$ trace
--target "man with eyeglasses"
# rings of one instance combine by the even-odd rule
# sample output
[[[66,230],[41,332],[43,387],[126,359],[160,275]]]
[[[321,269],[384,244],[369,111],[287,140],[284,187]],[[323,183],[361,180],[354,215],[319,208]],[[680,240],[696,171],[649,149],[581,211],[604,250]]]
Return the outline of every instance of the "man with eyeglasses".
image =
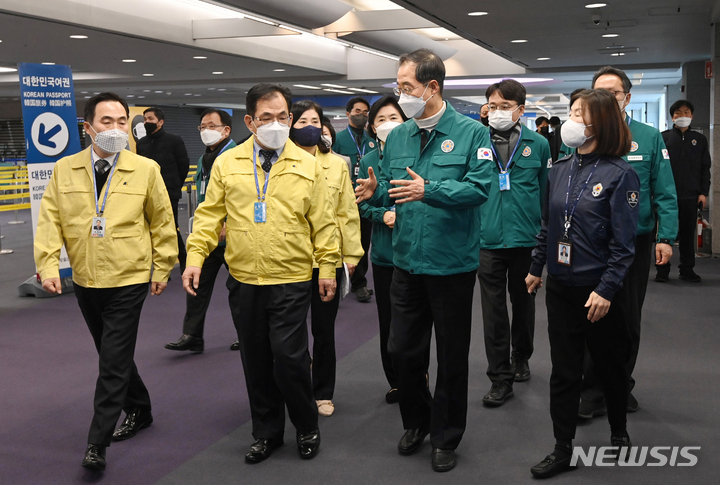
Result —
[[[644,302],[652,257],[652,246],[655,242],[654,262],[659,265],[668,263],[672,255],[672,245],[678,232],[678,213],[676,191],[669,155],[661,134],[658,130],[633,119],[626,113],[625,118],[632,134],[631,150],[624,158],[637,173],[640,179],[640,211],[635,248],[635,258],[623,281],[627,311],[627,319],[631,336],[631,349],[626,368],[630,377],[629,382],[628,412],[635,412],[640,408],[631,391],[636,383],[632,375],[637,359],[640,341],[642,307]],[[581,418],[588,419],[605,414],[607,410],[601,384],[595,374],[591,359],[586,355],[582,396],[578,413]],[[605,89],[615,96],[623,113],[630,102],[632,83],[624,71],[607,65],[595,73],[592,84],[593,89]]]
[[[432,446],[431,465],[436,472],[450,471],[456,464],[455,450],[461,441],[466,426],[468,383],[468,358],[472,320],[472,308],[475,273],[478,267],[479,241],[478,207],[487,200],[493,170],[490,140],[487,129],[480,123],[458,113],[442,97],[445,67],[441,59],[430,50],[422,49],[400,57],[397,77],[399,104],[410,120],[395,128],[388,136],[378,179],[370,168],[368,179],[358,179],[357,201],[368,200],[371,205],[389,207],[397,204],[393,243],[395,269],[391,286],[392,318],[388,347],[398,379],[399,403],[405,432],[398,445],[399,454],[413,454],[421,447],[426,436],[430,433]],[[434,396],[428,390],[426,374],[433,327],[436,335],[438,372]]]
[[[204,341],[203,337],[205,318],[213,292],[215,280],[220,269],[223,265],[227,266],[225,259],[225,250],[226,228],[224,223],[218,238],[219,243],[203,262],[200,282],[196,292],[197,296],[186,295],[186,311],[183,323],[183,333],[177,341],[166,344],[165,349],[179,351],[204,352]],[[226,151],[236,147],[236,143],[230,137],[232,129],[232,118],[226,111],[212,108],[208,108],[201,115],[201,122],[198,128],[203,144],[207,147],[205,152],[197,162],[197,169],[194,178],[198,205],[205,200],[208,183],[213,165],[218,156]],[[239,342],[235,341],[230,345],[230,350],[239,350]]]
[[[549,145],[544,136],[525,127],[519,121],[525,110],[526,90],[522,84],[512,79],[507,79],[489,86],[487,92],[494,175],[487,202],[480,207],[480,250],[478,278],[480,284],[485,348],[488,362],[487,375],[491,382],[491,389],[482,399],[484,405],[492,407],[503,405],[513,394],[513,383],[530,380],[529,360],[532,355],[535,323],[535,297],[527,292],[525,279],[532,262],[532,253],[541,224],[541,211],[551,160]],[[512,323],[508,315],[507,299],[509,294],[512,310]]]
[[[254,442],[244,459],[249,463],[257,463],[267,459],[276,448],[283,445],[286,405],[291,420],[297,431],[297,447],[301,458],[310,459],[316,455],[320,444],[317,406],[313,395],[306,318],[310,306],[313,259],[319,263],[319,293],[323,301],[331,301],[336,291],[335,267],[341,259],[336,225],[323,169],[315,158],[289,140],[292,97],[290,90],[280,85],[258,84],[247,92],[245,124],[253,134],[247,141],[219,156],[213,165],[204,201],[195,211],[193,232],[188,239],[188,264],[183,276],[183,286],[189,294],[195,296],[200,284],[203,262],[217,246],[222,228],[225,222],[227,245],[225,255],[230,275],[227,282],[232,317],[238,334],[243,367],[251,411]]]
[[[335,142],[332,148],[336,153],[349,157],[351,161],[350,174],[354,185],[359,174],[360,161],[363,156],[377,148],[376,143],[367,133],[365,129],[367,123],[370,106],[368,101],[361,97],[354,97],[347,102],[346,109],[346,115],[349,121],[347,128],[337,133]],[[351,278],[351,291],[355,293],[357,300],[361,302],[369,302],[372,297],[372,291],[368,289],[366,275],[368,268],[368,257],[372,234],[372,221],[361,217],[361,243],[364,253]]]

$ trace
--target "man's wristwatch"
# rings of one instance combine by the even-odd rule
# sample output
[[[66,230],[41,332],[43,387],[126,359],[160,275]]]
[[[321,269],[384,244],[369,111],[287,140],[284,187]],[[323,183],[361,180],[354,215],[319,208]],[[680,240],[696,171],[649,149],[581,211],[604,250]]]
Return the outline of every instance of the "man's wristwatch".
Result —
[[[657,243],[660,244],[665,244],[672,245],[672,241],[670,239],[664,238],[660,238],[662,239],[658,239]]]

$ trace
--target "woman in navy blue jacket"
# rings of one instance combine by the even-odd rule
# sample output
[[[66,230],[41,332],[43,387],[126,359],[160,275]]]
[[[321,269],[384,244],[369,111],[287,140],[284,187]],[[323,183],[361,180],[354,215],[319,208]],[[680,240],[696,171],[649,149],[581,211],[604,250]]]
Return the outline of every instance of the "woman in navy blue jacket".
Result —
[[[621,157],[630,151],[631,135],[613,95],[603,90],[586,90],[573,95],[570,119],[564,124],[561,134],[566,145],[577,149],[576,153],[555,162],[549,173],[541,230],[526,283],[530,293],[542,286],[542,270],[546,264],[548,275],[546,294],[549,339],[551,347],[552,373],[550,381],[550,406],[556,443],[554,451],[530,470],[535,477],[549,477],[570,468],[581,389],[584,350],[586,345],[596,366],[606,394],[612,446],[617,446],[617,454],[628,452],[631,445],[626,426],[628,380],[625,364],[629,350],[630,336],[624,318],[624,304],[621,289],[623,278],[634,258],[640,184],[637,174]]]

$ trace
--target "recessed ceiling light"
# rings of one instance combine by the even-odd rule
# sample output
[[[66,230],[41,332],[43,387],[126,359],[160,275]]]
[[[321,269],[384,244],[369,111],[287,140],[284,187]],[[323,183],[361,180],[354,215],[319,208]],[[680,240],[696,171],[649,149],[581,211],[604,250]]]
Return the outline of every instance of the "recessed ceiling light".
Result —
[[[143,92],[147,92],[148,93],[152,91],[150,90],[143,90]]]
[[[605,38],[614,38],[619,36],[619,34],[613,33],[609,33],[607,34],[603,34],[602,37]]]
[[[623,56],[626,54],[624,53],[621,52],[617,53],[612,53],[611,56]]]
[[[368,93],[372,94],[376,94],[379,92],[362,88],[347,88],[352,91]]]
[[[548,57],[540,57],[536,59],[538,60],[536,61],[543,61],[550,60],[550,58]]]
[[[213,87],[210,87],[206,89],[210,90],[214,90],[217,88]]]
[[[89,92],[85,91],[82,91],[81,94],[86,94]]]
[[[126,97],[131,98],[136,96],[130,94],[128,95],[126,95]]]
[[[484,16],[488,14],[488,12],[478,11],[474,11],[476,12],[470,12],[466,15],[471,16]]]
[[[144,95],[140,95],[140,96],[137,97],[139,98],[145,98],[145,96]]]
[[[512,40],[511,43],[524,43],[529,42],[525,39],[514,39],[516,40]]]
[[[161,90],[157,90],[153,92],[157,93],[163,93],[163,91]]]
[[[207,57],[205,56],[194,56],[193,59],[207,59]]]
[[[2,43],[2,40],[0,40],[0,43]]]
[[[201,94],[197,94],[193,95],[195,96],[198,97],[196,96],[201,96]]]
[[[331,84],[321,84],[322,86],[326,86],[326,87],[342,89],[347,89],[347,87],[346,86]]]
[[[304,89],[308,89],[319,90],[323,88],[312,86],[306,85],[302,85],[294,85],[294,87],[302,88]]]
[[[345,94],[355,94],[354,92],[350,91],[343,90],[339,89],[328,88],[323,90],[327,91]]]
[[[585,5],[585,8],[592,9],[605,7],[608,4],[604,3],[591,3],[593,4],[589,4]]]
[[[191,96],[194,94],[192,93],[185,93],[185,96]]]
[[[95,92],[92,94],[96,95],[100,94],[100,92]]]
[[[55,65],[55,63],[49,62],[43,62],[42,65]]]
[[[75,39],[86,39],[89,37],[85,35],[70,35],[70,38]]]
[[[217,91],[226,91],[226,88],[218,88]]]
[[[286,70],[284,69],[275,69],[272,71],[277,72],[283,72]]]
[[[127,63],[134,63],[137,61],[134,59],[123,59],[122,62]]]
[[[220,71],[215,71],[211,73],[214,75],[221,75],[225,73],[221,71]]]
[[[155,75],[151,73],[144,73],[143,76],[146,77],[152,77]]]
[[[92,97],[90,96],[84,96],[85,99],[89,99]]]

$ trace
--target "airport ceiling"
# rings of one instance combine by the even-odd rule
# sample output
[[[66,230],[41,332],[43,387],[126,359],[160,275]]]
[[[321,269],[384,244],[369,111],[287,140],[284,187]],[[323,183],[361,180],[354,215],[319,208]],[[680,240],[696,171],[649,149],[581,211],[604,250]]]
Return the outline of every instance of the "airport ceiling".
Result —
[[[227,0],[221,1],[179,0],[0,0],[0,71],[22,62],[67,64],[72,66],[78,104],[97,91],[115,90],[135,105],[195,105],[244,108],[244,93],[256,82],[269,81],[289,85],[296,96],[323,96],[340,101],[351,94],[391,93],[397,56],[418,47],[431,47],[445,59],[448,72],[446,95],[463,112],[477,111],[490,78],[515,77],[526,83],[530,101],[540,113],[564,114],[569,92],[587,86],[596,68],[610,64],[624,68],[634,81],[634,101],[657,99],[665,86],[679,83],[684,62],[710,59],[712,23],[720,14],[720,0],[608,0],[602,8],[585,8],[591,1],[561,0],[518,1],[436,0],[311,0]],[[17,73],[0,73],[0,103],[18,103],[19,91]]]

